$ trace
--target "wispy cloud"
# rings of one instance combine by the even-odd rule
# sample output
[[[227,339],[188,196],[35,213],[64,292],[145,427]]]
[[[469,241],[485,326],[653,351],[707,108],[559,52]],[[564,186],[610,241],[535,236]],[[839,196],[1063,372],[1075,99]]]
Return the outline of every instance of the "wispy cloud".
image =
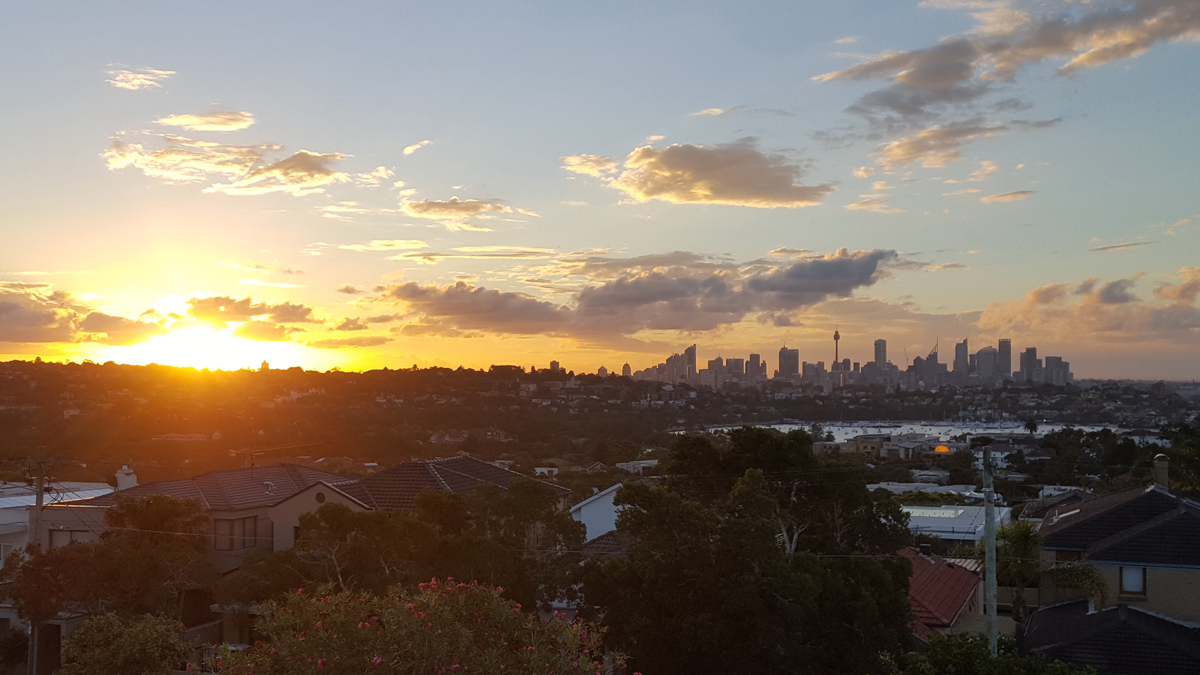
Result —
[[[145,68],[135,70],[115,69],[107,71],[110,78],[106,81],[116,88],[135,90],[150,88],[161,88],[161,82],[174,75],[175,71]]]
[[[380,346],[393,341],[393,338],[382,336],[360,336],[348,338],[322,340],[306,343],[306,346],[319,349],[332,349],[355,348]]]
[[[1035,191],[1026,190],[1021,191],[1015,191],[985,196],[980,199],[981,202],[986,204],[1012,202],[1024,200],[1033,195]]]
[[[425,242],[418,240],[372,240],[365,244],[351,244],[339,245],[337,248],[345,250],[358,251],[383,251],[414,250],[424,248],[428,246]]]
[[[173,126],[194,131],[232,131],[246,129],[255,123],[254,115],[248,112],[215,109],[205,114],[176,114],[157,119],[155,123],[166,126]]]
[[[713,108],[709,108],[689,114],[692,116],[719,116],[727,113],[736,108],[737,107],[725,108],[719,108],[715,107]]]
[[[268,282],[263,280],[250,278],[239,280],[238,284],[254,286],[280,288],[298,288],[303,286],[297,284]]]
[[[1090,252],[1098,252],[1128,249],[1155,243],[1151,241],[1142,241],[1140,242],[1128,242],[1124,243],[1100,246],[1088,249]]]
[[[427,139],[414,144],[408,146],[403,149],[403,155],[411,155],[422,148],[432,143],[432,141]]]

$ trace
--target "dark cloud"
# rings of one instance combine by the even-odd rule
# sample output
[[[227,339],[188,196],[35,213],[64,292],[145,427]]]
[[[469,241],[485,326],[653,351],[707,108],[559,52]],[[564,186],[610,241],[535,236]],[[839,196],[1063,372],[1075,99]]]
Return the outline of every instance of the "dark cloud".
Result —
[[[321,349],[335,349],[380,346],[394,340],[392,338],[384,336],[360,336],[350,338],[322,340],[306,343],[306,346]]]
[[[1092,252],[1098,252],[1127,249],[1147,245],[1155,242],[1145,241],[1140,242],[1131,242],[1101,246],[1088,249]]]
[[[783,259],[754,261],[742,266],[722,260],[711,260],[686,252],[626,259],[592,258],[574,261],[571,274],[591,280],[582,289],[572,292],[566,304],[558,304],[523,294],[489,289],[462,282],[444,286],[407,283],[389,286],[378,300],[403,303],[418,321],[398,329],[403,334],[461,334],[465,332],[562,335],[606,343],[645,331],[704,331],[734,324],[755,313],[788,313],[830,298],[849,297],[855,289],[871,286],[887,274],[887,266],[900,260],[896,251],[840,251],[827,255],[802,254]]]
[[[347,284],[335,290],[339,293],[354,295],[360,294],[366,292],[363,290],[358,288],[351,285]]]
[[[276,342],[288,341],[293,333],[304,332],[301,328],[291,327],[269,321],[254,320],[239,325],[234,331],[234,336],[250,340]]]
[[[360,319],[347,317],[336,324],[332,329],[336,331],[355,331],[368,330],[368,326]]]
[[[278,323],[319,323],[314,317],[312,308],[303,305],[286,302],[277,304],[267,303],[255,303],[252,298],[235,299],[229,296],[213,296],[201,298],[192,298],[187,301],[189,308],[188,314],[194,319],[216,322],[243,322],[258,318],[266,318]]]
[[[94,311],[87,314],[78,326],[78,331],[82,333],[91,333],[88,339],[99,342],[116,345],[128,345],[141,342],[153,335],[162,334],[163,326],[159,323],[135,320]]]
[[[1139,299],[1130,290],[1135,283],[1136,279],[1120,279],[1103,285],[1096,293],[1096,299],[1099,303],[1106,304],[1119,304],[1135,302]]]
[[[67,294],[60,292],[44,292],[45,287],[12,282],[0,287],[0,342],[61,342],[70,341],[74,335],[73,324],[76,312]]]

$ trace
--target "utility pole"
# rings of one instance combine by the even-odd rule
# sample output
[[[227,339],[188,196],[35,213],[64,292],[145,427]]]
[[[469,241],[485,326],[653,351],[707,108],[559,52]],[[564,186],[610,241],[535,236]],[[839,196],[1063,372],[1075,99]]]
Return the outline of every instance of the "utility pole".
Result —
[[[41,530],[45,488],[45,446],[39,446],[35,468],[35,504],[30,514],[29,547],[36,551],[41,551]],[[39,643],[40,629],[39,622],[31,622],[30,643],[27,652],[28,669],[29,675],[38,675],[39,669]]]
[[[986,626],[990,653],[994,659],[998,654],[997,607],[996,533],[994,486],[992,460],[990,446],[985,446],[983,450],[983,466],[985,517],[985,584]]]

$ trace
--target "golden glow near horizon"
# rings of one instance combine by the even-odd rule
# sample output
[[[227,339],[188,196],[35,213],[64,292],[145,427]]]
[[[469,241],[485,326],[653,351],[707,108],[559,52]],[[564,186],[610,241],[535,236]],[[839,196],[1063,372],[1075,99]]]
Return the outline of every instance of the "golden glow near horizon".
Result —
[[[309,367],[315,366],[312,351],[296,343],[255,341],[235,337],[231,327],[218,330],[205,326],[190,326],[154,336],[139,344],[129,346],[111,347],[104,350],[104,359],[135,365],[153,364],[211,369],[232,370],[259,367],[264,360],[274,367],[285,368],[294,366]]]

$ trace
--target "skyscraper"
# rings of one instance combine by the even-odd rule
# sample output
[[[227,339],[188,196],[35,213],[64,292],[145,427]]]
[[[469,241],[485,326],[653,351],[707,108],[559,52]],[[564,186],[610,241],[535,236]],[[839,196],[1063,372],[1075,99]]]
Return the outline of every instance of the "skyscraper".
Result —
[[[629,363],[625,363],[622,368],[622,377],[630,377],[632,372],[631,367]]]
[[[697,346],[693,344],[684,351],[684,365],[686,372],[685,377],[686,381],[694,381],[697,374]]]
[[[1041,360],[1037,358],[1037,351],[1036,347],[1030,347],[1020,354],[1020,374],[1019,381],[1024,382],[1031,382],[1035,380],[1035,377],[1039,377],[1042,366]]]
[[[1012,374],[1012,352],[1010,339],[1000,339],[998,343],[998,350],[996,370],[996,375],[1002,379],[1009,379]]]
[[[877,339],[874,343],[874,361],[876,365],[882,373],[887,363],[887,344],[885,339]]]
[[[791,377],[799,374],[800,366],[799,349],[789,349],[785,346],[779,350],[779,367],[778,372],[781,377]]]
[[[764,368],[764,364],[762,364],[760,355],[755,353],[751,353],[745,367],[745,371],[746,379],[753,382],[759,380]]]
[[[990,384],[995,377],[996,370],[998,359],[998,349],[989,346],[981,349],[977,354],[977,370],[981,384]]]
[[[969,380],[969,354],[968,339],[964,338],[963,342],[955,344],[955,355],[953,367],[954,379],[958,385],[966,385]]]

